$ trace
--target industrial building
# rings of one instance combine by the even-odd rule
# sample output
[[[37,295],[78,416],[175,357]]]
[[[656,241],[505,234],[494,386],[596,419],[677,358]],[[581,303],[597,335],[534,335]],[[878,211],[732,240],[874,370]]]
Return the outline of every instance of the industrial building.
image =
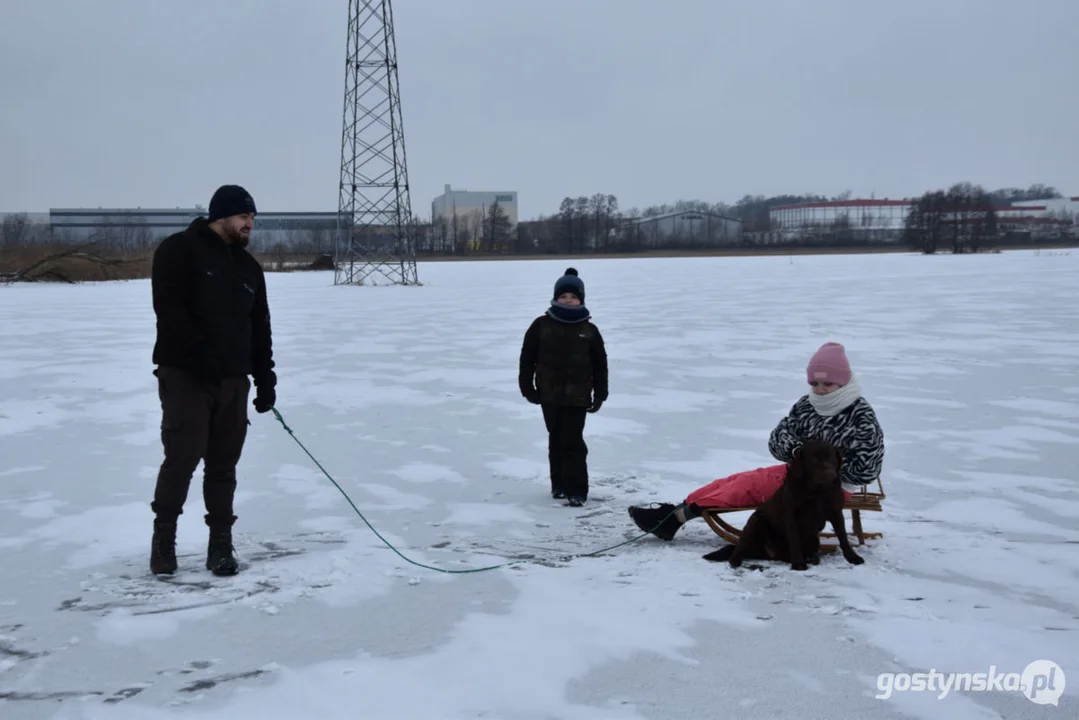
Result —
[[[462,249],[504,251],[516,234],[518,219],[518,192],[505,190],[475,191],[452,189],[448,183],[444,188],[444,193],[431,202],[431,217],[432,249],[446,251]],[[492,231],[489,225],[492,209],[496,204],[505,217],[500,226]]]
[[[1021,209],[1028,214],[1034,217],[1043,217],[1060,220],[1069,221],[1074,224],[1079,223],[1079,196],[1067,198],[1056,198],[1040,200],[1013,202],[1011,207],[1015,209]]]
[[[431,224],[435,224],[439,218],[450,220],[463,217],[476,212],[486,213],[492,205],[497,204],[506,214],[512,226],[516,226],[518,219],[518,206],[517,193],[513,191],[481,191],[455,190],[447,183],[444,187],[444,193],[433,200],[431,204]]]
[[[791,205],[782,205],[771,208],[769,218],[770,230],[784,234],[810,229],[843,227],[868,231],[901,232],[914,201],[908,199],[898,200],[856,199],[854,200],[814,202]]]
[[[705,211],[691,210],[680,210],[657,215],[627,219],[620,228],[623,239],[636,246],[692,249],[696,247],[721,247],[736,246],[742,243],[743,224],[741,220]]]
[[[183,230],[198,216],[205,216],[207,212],[203,207],[158,209],[128,208],[70,208],[50,209],[48,217],[53,239],[63,242],[81,242],[97,237],[112,246],[124,249],[136,249],[154,244],[170,234]],[[251,242],[252,249],[265,250],[282,247],[292,250],[316,252],[331,252],[337,228],[338,212],[261,212],[256,216]]]
[[[807,238],[843,234],[852,240],[873,243],[899,243],[902,238],[906,220],[917,199],[851,199],[839,201],[827,201],[775,206],[769,212],[770,229],[768,243],[785,243]],[[1079,211],[1079,197],[1069,199],[1025,201],[994,208],[1000,230],[1007,233],[1038,234],[1058,232],[1061,226],[1071,224]]]

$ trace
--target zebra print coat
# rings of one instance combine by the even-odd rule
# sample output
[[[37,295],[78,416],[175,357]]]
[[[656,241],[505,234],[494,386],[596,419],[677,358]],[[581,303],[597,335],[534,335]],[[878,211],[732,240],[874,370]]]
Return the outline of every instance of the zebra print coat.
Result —
[[[858,491],[879,478],[882,468],[885,451],[883,433],[873,409],[867,400],[860,398],[838,414],[828,417],[817,414],[806,395],[793,405],[789,414],[780,421],[770,435],[769,450],[773,457],[782,462],[790,462],[796,449],[809,439],[820,439],[833,444],[842,452],[844,460],[840,475],[842,485],[848,492]]]

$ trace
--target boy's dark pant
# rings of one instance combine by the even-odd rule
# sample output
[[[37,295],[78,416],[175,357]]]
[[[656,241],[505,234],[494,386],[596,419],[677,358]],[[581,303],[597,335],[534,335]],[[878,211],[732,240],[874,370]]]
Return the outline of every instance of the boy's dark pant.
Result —
[[[234,524],[233,503],[236,486],[236,469],[245,442],[248,423],[247,406],[251,383],[248,377],[224,379],[217,383],[204,381],[181,369],[162,367],[157,372],[162,413],[161,436],[165,457],[159,469],[152,508],[160,522],[174,522],[182,512],[194,472],[201,460],[204,464],[203,496],[206,509],[206,523],[213,529],[228,529]]]
[[[561,490],[568,497],[578,497],[587,500],[589,488],[587,462],[588,449],[583,436],[587,408],[549,405],[545,403],[542,407],[544,419],[549,436],[549,456],[552,490]]]

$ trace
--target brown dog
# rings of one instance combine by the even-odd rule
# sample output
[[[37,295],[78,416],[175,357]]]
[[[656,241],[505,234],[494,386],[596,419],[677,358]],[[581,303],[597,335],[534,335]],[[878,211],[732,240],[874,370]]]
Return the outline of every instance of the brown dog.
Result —
[[[784,483],[771,497],[757,508],[747,522],[737,545],[728,545],[702,557],[711,561],[726,561],[734,568],[740,567],[744,559],[776,560],[790,563],[793,570],[806,570],[809,563],[819,565],[820,533],[826,522],[830,523],[836,535],[844,558],[851,564],[860,565],[865,561],[852,549],[846,534],[843,512],[844,498],[839,478],[842,456],[833,445],[819,440],[813,440],[804,444],[795,454],[788,466]]]

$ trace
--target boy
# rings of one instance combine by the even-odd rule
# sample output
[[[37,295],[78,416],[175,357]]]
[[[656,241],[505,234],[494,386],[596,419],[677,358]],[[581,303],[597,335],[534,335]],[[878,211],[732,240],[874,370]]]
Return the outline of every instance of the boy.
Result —
[[[597,327],[590,322],[591,315],[584,304],[585,289],[576,269],[570,267],[555,284],[551,305],[545,313],[534,320],[524,335],[519,364],[519,386],[521,394],[531,403],[541,405],[548,434],[551,493],[554,499],[567,499],[570,507],[581,507],[587,499],[589,488],[586,458],[588,449],[583,437],[586,413],[596,413],[608,396],[608,368],[604,341]]]

